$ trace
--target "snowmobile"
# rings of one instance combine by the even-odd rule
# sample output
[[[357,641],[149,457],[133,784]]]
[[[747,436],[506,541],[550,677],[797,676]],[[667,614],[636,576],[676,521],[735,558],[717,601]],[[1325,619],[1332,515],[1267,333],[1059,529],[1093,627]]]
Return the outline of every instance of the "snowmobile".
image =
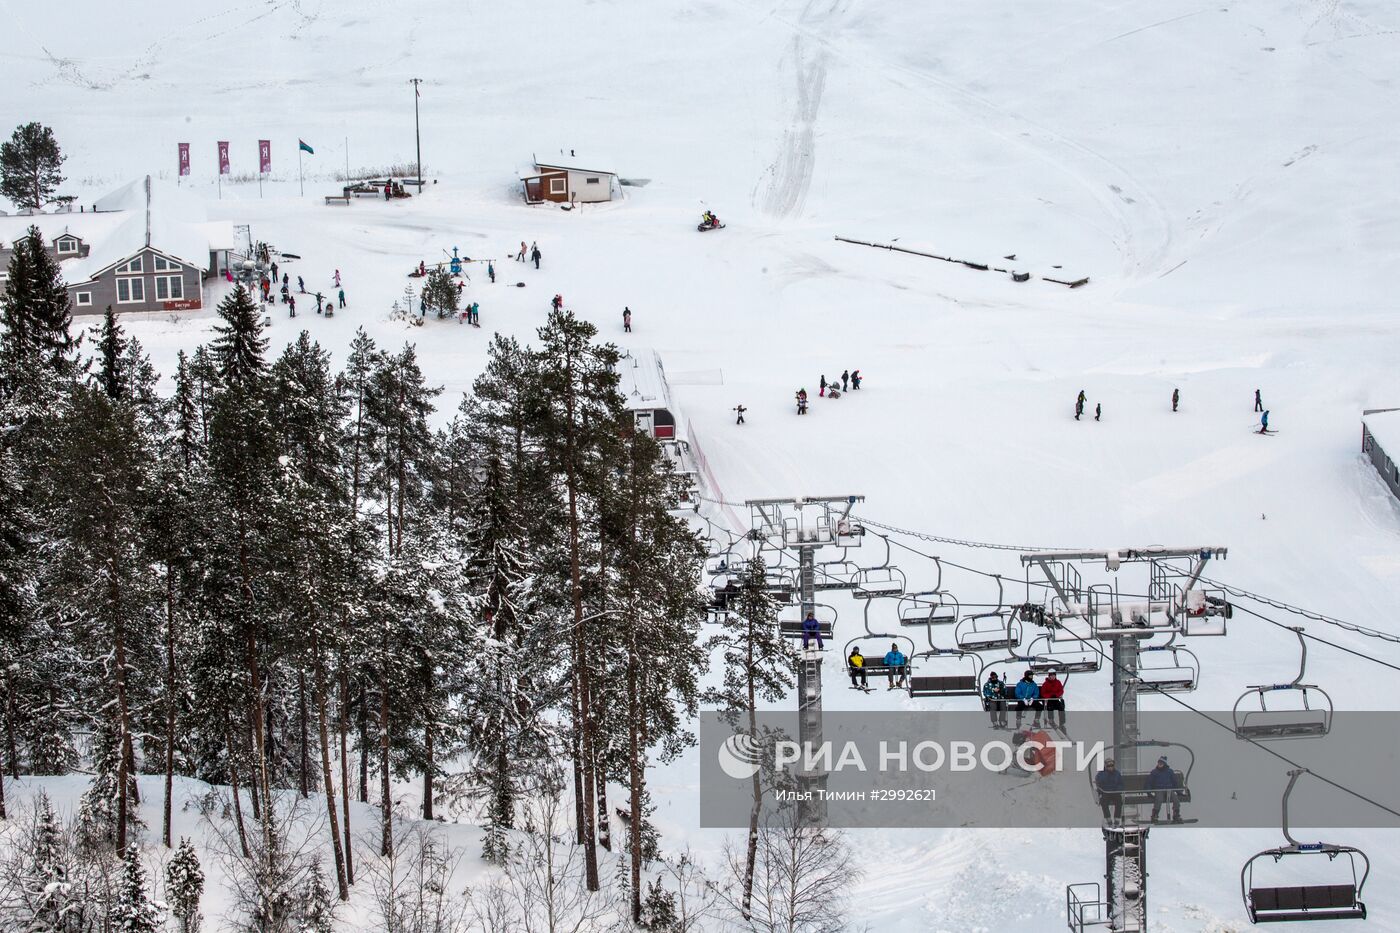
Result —
[[[702,221],[697,227],[698,232],[705,232],[711,230],[724,228],[725,226],[716,215],[707,213],[702,219]]]

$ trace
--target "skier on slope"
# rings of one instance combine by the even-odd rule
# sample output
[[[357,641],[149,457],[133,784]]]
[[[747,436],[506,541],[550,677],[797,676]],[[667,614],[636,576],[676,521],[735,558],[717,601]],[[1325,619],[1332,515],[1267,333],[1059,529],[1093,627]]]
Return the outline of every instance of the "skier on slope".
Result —
[[[1258,433],[1263,434],[1269,433],[1268,421],[1270,412],[1266,410],[1262,412],[1261,421],[1261,426]]]

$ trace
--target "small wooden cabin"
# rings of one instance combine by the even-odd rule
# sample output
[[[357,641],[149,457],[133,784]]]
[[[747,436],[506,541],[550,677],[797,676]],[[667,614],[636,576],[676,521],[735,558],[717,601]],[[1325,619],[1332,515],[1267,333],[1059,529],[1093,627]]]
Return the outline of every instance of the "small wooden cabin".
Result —
[[[537,151],[533,161],[533,173],[524,173],[522,177],[525,201],[531,205],[547,201],[561,203],[594,203],[611,201],[617,180],[615,172],[591,166],[607,163],[602,159],[577,157],[574,150],[561,150],[556,156]]]

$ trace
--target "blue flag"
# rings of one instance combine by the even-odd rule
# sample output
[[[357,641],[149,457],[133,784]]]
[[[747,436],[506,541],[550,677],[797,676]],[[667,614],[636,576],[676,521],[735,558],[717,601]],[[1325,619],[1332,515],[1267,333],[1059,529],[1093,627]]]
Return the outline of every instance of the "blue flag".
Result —
[[[304,151],[310,154],[314,154],[314,149],[309,145],[303,141],[299,139],[298,141],[299,145],[299,150]]]

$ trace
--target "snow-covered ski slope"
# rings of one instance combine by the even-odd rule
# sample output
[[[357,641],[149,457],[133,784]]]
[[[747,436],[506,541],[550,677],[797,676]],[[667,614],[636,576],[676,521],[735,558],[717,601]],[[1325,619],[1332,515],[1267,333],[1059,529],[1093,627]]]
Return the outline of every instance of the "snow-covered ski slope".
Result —
[[[487,4],[434,2],[81,3],[64,11],[3,0],[5,114],[52,124],[69,156],[70,189],[87,201],[142,173],[172,174],[177,142],[192,142],[196,175],[184,182],[210,198],[211,215],[252,224],[254,235],[304,258],[287,269],[325,292],[339,267],[351,306],[333,319],[274,317],[276,345],[303,327],[339,354],[358,325],[389,346],[412,340],[450,401],[478,372],[492,329],[529,337],[555,293],[621,345],[658,347],[670,372],[723,370],[723,385],[674,386],[726,497],[864,493],[868,517],[941,535],[1044,546],[1229,545],[1215,577],[1375,628],[1400,632],[1400,510],[1359,453],[1361,409],[1400,405],[1393,269],[1400,247],[1394,154],[1399,149],[1400,7],[1377,0],[902,3],[891,0],[693,0]],[[869,918],[882,929],[962,931],[1060,923],[1064,883],[1102,876],[1098,832],[855,832],[866,877],[851,893],[889,906]],[[1242,928],[1237,866],[1276,832],[1156,832],[1151,839],[1153,929],[1185,931]],[[540,146],[610,153],[622,177],[652,179],[616,203],[570,212],[521,205],[513,174]],[[1237,616],[1229,638],[1193,644],[1204,664],[1195,706],[1227,709],[1245,684],[1291,678],[1296,645],[1267,623]],[[410,268],[451,250],[500,260],[494,287],[474,265],[467,298],[481,302],[482,330],[430,319],[421,330],[388,318]],[[426,196],[323,207],[348,144],[352,168],[413,159],[412,77],[421,77]],[[1347,708],[1400,708],[1395,671],[1318,647],[1308,669]],[[696,830],[697,764],[692,755],[656,776],[665,837],[715,851],[721,835]],[[210,332],[208,312],[125,320],[164,370]],[[1394,832],[1343,833],[1376,857],[1369,928],[1400,930]],[[837,234],[1090,283],[1077,290],[834,241]],[[235,173],[254,171],[257,138],[272,139],[275,171],[260,200],[255,182],[214,187],[215,139],[232,140]],[[828,664],[828,708],[938,705],[844,691],[838,665]],[[931,552],[1015,577],[1015,554],[928,545]],[[818,376],[860,368],[865,388],[835,401],[816,397]],[[1308,622],[1320,635],[1400,664],[1400,648]],[[1072,705],[1107,707],[1103,675],[1074,679]],[[312,143],[306,197],[297,197],[296,139]],[[1260,388],[1279,435],[1256,436],[1254,389]],[[541,244],[541,271],[507,260],[523,239]],[[995,595],[983,583],[950,575],[945,581],[966,601]],[[694,225],[707,206],[728,226],[700,237]],[[795,418],[791,397],[802,386],[813,395],[810,417]],[[932,584],[930,567],[906,561],[913,584]],[[1085,420],[1071,417],[1078,390],[1089,395]],[[635,334],[622,334],[622,306],[633,308]],[[730,424],[737,403],[749,408],[745,427]],[[860,625],[848,602],[841,625]]]

